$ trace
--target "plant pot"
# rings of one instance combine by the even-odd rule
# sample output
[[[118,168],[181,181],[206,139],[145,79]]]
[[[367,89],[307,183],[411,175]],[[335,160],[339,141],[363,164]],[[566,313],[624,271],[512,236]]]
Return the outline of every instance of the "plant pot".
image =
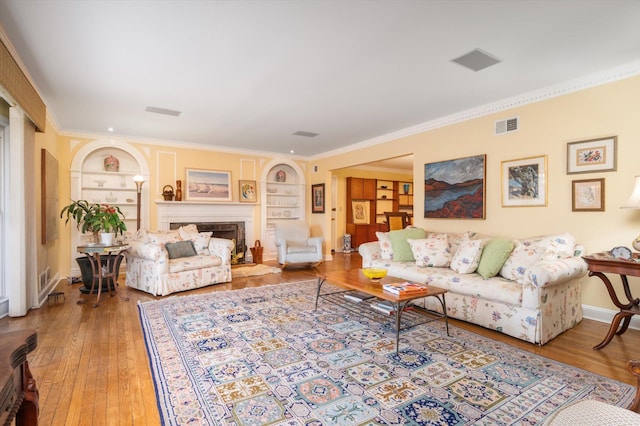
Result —
[[[80,292],[84,294],[90,294],[93,276],[90,258],[83,256],[75,259],[80,269],[83,285],[80,289]],[[104,254],[100,257],[101,259],[102,267],[105,268],[110,256],[113,258],[109,260],[111,263],[115,262],[113,268],[117,276],[119,272],[120,265],[123,259],[121,255],[119,259],[115,259],[115,255]],[[109,292],[109,287],[110,285],[112,290],[116,290],[114,280],[109,277],[103,277],[101,293]],[[98,285],[96,284],[93,293],[98,293]]]
[[[99,234],[100,238],[100,244],[103,245],[109,246],[113,245],[113,244],[115,237],[115,233],[101,233]]]

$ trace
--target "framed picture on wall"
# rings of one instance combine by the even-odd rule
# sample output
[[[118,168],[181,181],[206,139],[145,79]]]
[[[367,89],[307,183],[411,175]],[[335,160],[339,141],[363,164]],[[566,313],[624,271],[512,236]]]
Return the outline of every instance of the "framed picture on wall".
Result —
[[[254,203],[257,201],[257,197],[256,180],[239,180],[239,201],[242,202]]]
[[[547,166],[546,156],[540,156],[506,161],[502,162],[501,178],[502,184],[502,207],[547,206]]]
[[[485,172],[486,154],[425,164],[424,169],[424,218],[463,219],[485,219]]]
[[[193,201],[232,201],[231,186],[231,172],[227,171],[197,170],[199,169],[186,169],[186,200]]]
[[[567,143],[567,174],[572,174],[594,172],[615,171],[617,167],[617,154],[616,150],[617,144],[617,136],[613,136],[604,138],[575,142]]]
[[[604,182],[604,178],[600,178],[596,179],[574,180],[572,182],[572,211],[576,212],[581,211],[604,211],[605,209],[604,201],[605,197]]]
[[[312,198],[312,213],[325,213],[325,184],[323,183],[321,184],[313,184],[311,192]]]

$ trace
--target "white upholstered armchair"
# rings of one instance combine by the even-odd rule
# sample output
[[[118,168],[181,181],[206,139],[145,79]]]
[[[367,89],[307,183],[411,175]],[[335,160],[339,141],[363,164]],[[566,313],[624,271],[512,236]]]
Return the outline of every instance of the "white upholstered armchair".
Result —
[[[317,264],[321,263],[323,259],[322,245],[323,241],[323,237],[310,237],[310,229],[306,222],[301,220],[290,220],[276,223],[275,232],[275,243],[277,247],[277,260],[283,269],[289,264],[298,264],[302,263]]]

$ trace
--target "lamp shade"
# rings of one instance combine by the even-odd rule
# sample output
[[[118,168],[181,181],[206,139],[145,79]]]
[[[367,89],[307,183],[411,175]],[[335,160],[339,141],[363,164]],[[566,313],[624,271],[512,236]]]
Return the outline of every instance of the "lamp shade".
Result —
[[[631,195],[627,201],[621,208],[631,208],[640,209],[640,176],[635,176],[635,185],[633,191]]]

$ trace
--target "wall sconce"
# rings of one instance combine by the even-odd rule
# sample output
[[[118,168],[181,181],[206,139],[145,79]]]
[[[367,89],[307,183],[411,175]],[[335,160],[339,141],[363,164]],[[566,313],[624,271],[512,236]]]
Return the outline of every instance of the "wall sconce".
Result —
[[[640,209],[640,176],[635,176],[635,185],[631,195],[627,201],[621,208],[627,208]],[[640,251],[640,235],[633,240],[632,244],[635,250]]]
[[[137,230],[140,230],[141,222],[141,196],[142,186],[144,182],[144,178],[140,175],[135,175],[133,179],[136,185],[137,195]]]

